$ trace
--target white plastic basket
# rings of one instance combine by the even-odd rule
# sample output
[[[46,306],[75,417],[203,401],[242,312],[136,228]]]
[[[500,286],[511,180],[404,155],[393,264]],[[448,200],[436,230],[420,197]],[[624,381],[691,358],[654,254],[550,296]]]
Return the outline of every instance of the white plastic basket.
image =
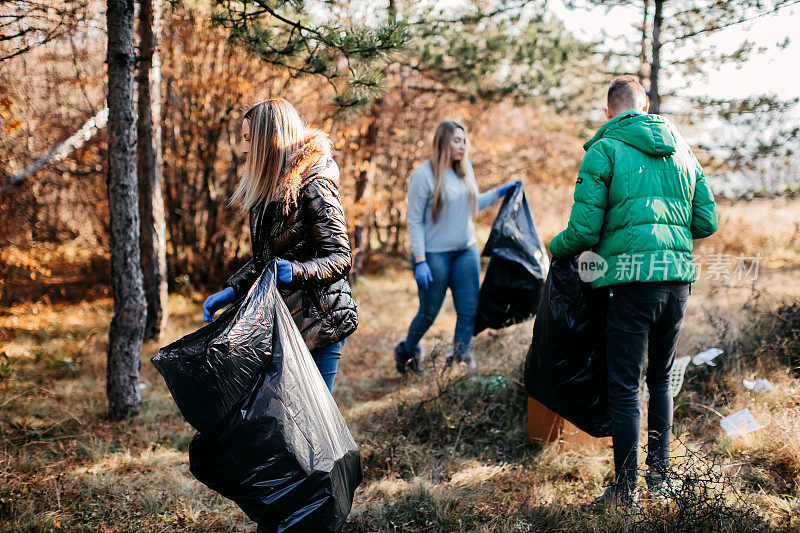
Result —
[[[674,399],[681,390],[683,384],[686,368],[691,360],[691,356],[684,356],[675,359],[668,378],[669,382],[669,392]],[[647,389],[646,383],[643,379],[640,389],[643,397],[645,401],[649,399],[649,393]]]

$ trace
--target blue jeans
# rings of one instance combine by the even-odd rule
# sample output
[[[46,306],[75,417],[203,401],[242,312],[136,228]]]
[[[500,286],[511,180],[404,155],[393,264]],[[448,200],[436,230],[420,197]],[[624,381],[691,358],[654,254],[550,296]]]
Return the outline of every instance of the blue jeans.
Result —
[[[325,347],[312,351],[311,355],[326,385],[331,392],[341,356],[345,340],[343,340]]]
[[[457,320],[453,340],[455,357],[459,359],[468,354],[473,335],[478,302],[480,270],[480,265],[477,246],[475,245],[463,250],[452,252],[426,252],[426,260],[432,273],[433,281],[425,291],[418,286],[418,292],[420,305],[417,313],[410,325],[404,347],[409,351],[415,351],[421,339],[433,323],[441,308],[448,286],[451,291],[457,316]]]
[[[631,489],[636,486],[638,471],[638,446],[640,429],[639,382],[647,360],[646,379],[650,397],[648,408],[648,451],[647,464],[655,471],[665,471],[669,466],[669,450],[673,412],[673,400],[669,390],[669,376],[676,353],[678,337],[689,294],[689,284],[680,282],[640,282],[615,285],[609,303],[606,326],[606,339],[608,374],[608,394],[612,425],[612,434],[615,469],[615,481]]]

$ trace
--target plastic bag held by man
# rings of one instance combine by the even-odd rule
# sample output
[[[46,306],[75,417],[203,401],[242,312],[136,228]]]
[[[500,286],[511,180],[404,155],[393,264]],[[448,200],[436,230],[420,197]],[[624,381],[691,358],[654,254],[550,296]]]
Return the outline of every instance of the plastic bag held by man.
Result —
[[[559,263],[553,263],[543,289],[534,327],[532,342],[526,359],[525,372],[525,383],[528,393],[547,407],[594,437],[610,436],[611,424],[607,394],[607,378],[605,344],[605,325],[608,293],[592,289],[588,284],[581,281],[577,272],[569,266],[565,268]]]
[[[518,181],[513,191],[507,194],[492,226],[490,234],[482,255],[491,258],[480,291],[475,327],[475,335],[486,328],[499,329],[521,322],[535,315],[542,287],[549,268],[549,260],[535,227],[522,184]]]
[[[357,447],[292,318],[277,290],[274,270],[269,265],[236,312],[225,313],[214,322],[226,320],[249,326],[236,333],[252,340],[253,351],[262,350],[269,339],[263,364],[254,381],[217,426],[211,431],[198,433],[191,442],[189,450],[190,470],[196,478],[214,490],[237,503],[250,518],[259,524],[259,531],[340,531],[350,510],[355,490],[362,480],[361,461]],[[252,315],[259,315],[262,320],[254,320]],[[181,380],[178,375],[166,379]]]

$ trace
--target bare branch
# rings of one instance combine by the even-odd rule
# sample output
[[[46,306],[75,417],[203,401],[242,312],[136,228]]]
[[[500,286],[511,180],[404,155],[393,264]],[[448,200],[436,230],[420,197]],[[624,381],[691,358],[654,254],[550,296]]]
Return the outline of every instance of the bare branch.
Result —
[[[662,41],[662,45],[664,44],[675,43],[707,33],[713,33],[731,27],[753,21],[764,16],[774,14],[787,7],[800,3],[800,0],[788,0],[790,1],[780,3],[770,9],[763,11],[759,11],[749,16],[744,16],[740,19],[721,23],[710,24],[705,27]]]
[[[26,167],[9,178],[2,189],[6,190],[20,185],[34,173],[44,168],[53,163],[63,160],[86,143],[99,131],[106,126],[109,111],[108,108],[104,108],[88,120],[80,129],[67,139],[55,147],[43,157],[32,162]]]

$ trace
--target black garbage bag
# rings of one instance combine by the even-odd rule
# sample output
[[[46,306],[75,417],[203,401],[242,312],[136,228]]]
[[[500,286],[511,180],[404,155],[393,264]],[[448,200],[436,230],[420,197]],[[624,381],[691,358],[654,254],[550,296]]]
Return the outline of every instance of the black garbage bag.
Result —
[[[611,434],[611,423],[607,395],[607,375],[605,341],[605,324],[608,301],[607,290],[593,290],[588,283],[582,282],[574,268],[564,268],[558,263],[553,263],[543,289],[533,331],[532,341],[525,363],[525,385],[529,394],[548,408],[594,437],[604,437]]]
[[[491,258],[480,291],[474,332],[477,334],[487,328],[498,329],[521,322],[534,316],[538,306],[541,290],[549,268],[549,260],[535,227],[522,184],[518,180],[515,187],[505,198],[493,225],[482,255]]]
[[[359,451],[302,338],[276,287],[274,268],[267,268],[236,311],[222,314],[215,322],[229,319],[231,327],[218,325],[221,330],[237,329],[243,347],[249,338],[254,351],[265,350],[259,354],[262,365],[248,389],[236,399],[223,398],[234,406],[212,430],[197,432],[189,447],[190,470],[197,479],[239,505],[247,515],[266,531],[341,531],[350,510],[355,490],[362,480],[361,463]],[[196,344],[217,337],[197,335],[209,326],[161,350],[157,357],[180,357],[179,351],[189,342],[194,348],[183,352],[187,360],[164,369],[165,378],[183,393],[180,375],[165,375],[174,369],[193,368],[190,358],[204,352]],[[227,361],[219,381],[231,381]],[[214,375],[214,367],[205,368],[207,376]],[[234,388],[216,384],[218,390]],[[182,411],[181,400],[174,396]]]
[[[266,362],[271,359],[273,347],[274,296],[269,290],[253,290],[247,295],[228,307],[210,324],[162,348],[151,361],[164,378],[172,396],[186,421],[199,431],[208,432],[213,430],[257,381]]]

